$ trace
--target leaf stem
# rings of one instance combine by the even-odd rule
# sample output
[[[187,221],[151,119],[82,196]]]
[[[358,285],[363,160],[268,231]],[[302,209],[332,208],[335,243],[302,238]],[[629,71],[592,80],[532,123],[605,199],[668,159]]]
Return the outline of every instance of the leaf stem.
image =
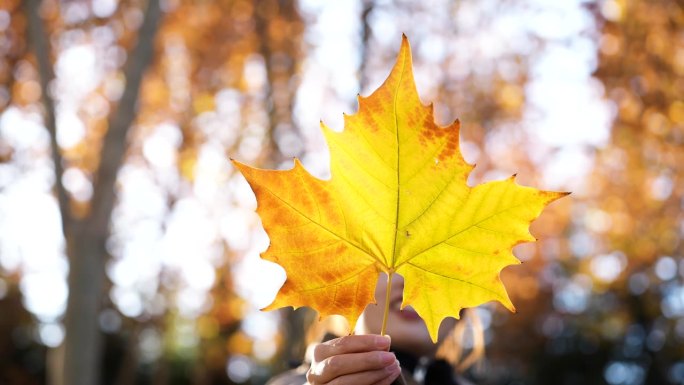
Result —
[[[393,275],[393,271],[388,274],[386,289],[386,294],[384,311],[382,325],[380,335],[386,335],[386,327],[388,318],[390,302],[391,287]]]

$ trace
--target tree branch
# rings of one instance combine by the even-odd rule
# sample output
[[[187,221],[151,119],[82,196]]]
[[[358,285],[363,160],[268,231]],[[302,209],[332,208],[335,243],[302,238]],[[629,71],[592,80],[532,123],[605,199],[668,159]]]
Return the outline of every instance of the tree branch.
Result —
[[[362,3],[363,6],[361,14],[362,28],[362,36],[360,58],[360,63],[358,71],[359,85],[359,93],[363,91],[364,87],[368,85],[368,77],[367,70],[369,46],[372,33],[372,29],[370,23],[370,15],[373,11],[375,7],[375,0],[363,0]]]
[[[110,117],[108,124],[108,130],[103,141],[100,163],[95,178],[93,198],[91,208],[90,222],[94,227],[90,229],[102,235],[107,234],[110,219],[115,199],[115,184],[118,171],[122,163],[127,147],[127,134],[136,116],[139,91],[144,73],[151,61],[154,51],[154,40],[161,16],[159,0],[149,0],[143,21],[138,34],[138,41],[130,55],[124,72],[126,83],[122,96],[117,109]]]
[[[66,237],[73,219],[71,213],[69,205],[69,200],[62,182],[62,178],[64,169],[63,160],[59,146],[57,142],[56,121],[56,117],[54,103],[49,93],[49,83],[54,77],[52,66],[50,59],[50,49],[47,36],[44,27],[43,22],[39,14],[41,0],[27,0],[23,2],[26,15],[28,19],[28,36],[38,63],[39,77],[40,84],[42,91],[42,100],[45,110],[45,124],[49,132],[51,149],[55,173],[55,186],[62,222],[62,231]]]

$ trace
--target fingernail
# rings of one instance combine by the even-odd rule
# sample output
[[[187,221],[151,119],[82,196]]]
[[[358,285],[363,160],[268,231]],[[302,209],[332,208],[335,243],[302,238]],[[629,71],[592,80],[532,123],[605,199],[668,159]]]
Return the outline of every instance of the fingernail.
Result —
[[[389,336],[376,336],[375,339],[375,345],[380,349],[384,349],[389,348],[390,344],[390,340]]]
[[[388,365],[396,361],[396,358],[394,354],[389,352],[379,352],[379,355],[381,363],[385,365]]]

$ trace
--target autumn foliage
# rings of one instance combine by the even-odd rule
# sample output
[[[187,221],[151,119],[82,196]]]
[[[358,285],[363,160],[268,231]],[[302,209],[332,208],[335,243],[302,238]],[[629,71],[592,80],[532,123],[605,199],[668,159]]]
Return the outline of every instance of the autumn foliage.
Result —
[[[472,283],[480,279],[496,293],[462,288],[441,315],[420,309],[429,299],[405,297],[433,325],[461,307],[494,300],[476,308],[485,330],[486,358],[467,376],[480,385],[544,384],[675,385],[684,382],[683,146],[684,142],[684,12],[680,0],[520,1],[516,0],[401,2],[372,1],[326,2],[283,0],[123,0],[119,1],[9,0],[0,3],[0,384],[62,384],[64,355],[81,352],[67,371],[87,383],[118,384],[263,384],[270,376],[296,365],[304,354],[304,328],[315,312],[353,315],[374,298],[369,294],[342,310],[335,294],[303,300],[295,293],[301,287],[363,269],[366,289],[382,270],[427,282],[425,266],[436,266]],[[475,255],[443,244],[437,254],[415,255],[469,220],[463,217],[419,219],[427,196],[451,197],[433,216],[447,215],[459,198],[495,185],[534,196],[542,193],[520,185],[573,192],[572,199],[559,199],[538,217],[540,202],[504,237],[491,233],[484,244],[448,243],[489,255],[486,265],[463,264]],[[331,221],[349,220],[349,241],[333,241],[320,231],[282,240],[292,229],[263,222],[272,243],[264,255],[285,267],[288,280],[272,307],[304,306],[300,310],[258,311],[253,277],[274,266],[257,257],[268,247],[249,188],[229,157],[256,167],[251,182],[275,175],[287,186],[295,175],[307,183],[276,190],[312,210],[317,201]],[[397,71],[413,77],[423,101],[435,101],[434,108],[423,106],[414,87],[377,90],[396,57],[401,31],[412,38],[414,71]],[[303,239],[327,247],[304,261],[308,270],[298,270],[286,252]],[[576,87],[592,90],[587,103],[606,113],[605,123],[584,108],[580,97],[563,91]],[[396,116],[382,100],[394,95],[405,101]],[[357,256],[336,267],[333,249]],[[313,267],[322,254],[333,273]],[[303,186],[329,192],[327,202]],[[397,121],[417,130],[391,131]],[[262,195],[258,208],[261,215],[270,198]],[[281,208],[268,211],[286,218],[292,214]],[[398,184],[414,170],[414,183]],[[397,148],[397,134],[411,139]],[[407,271],[419,259],[424,270]],[[315,224],[292,220],[310,231]],[[322,118],[326,124],[322,131],[313,123]],[[485,223],[491,231],[504,223]]]

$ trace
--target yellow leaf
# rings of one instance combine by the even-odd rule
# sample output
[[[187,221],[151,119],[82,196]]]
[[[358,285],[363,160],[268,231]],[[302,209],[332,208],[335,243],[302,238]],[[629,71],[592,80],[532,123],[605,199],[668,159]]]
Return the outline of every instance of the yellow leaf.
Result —
[[[374,301],[374,290],[380,272],[401,274],[405,279],[402,308],[410,304],[425,321],[432,338],[436,341],[438,326],[445,317],[458,317],[461,309],[496,300],[512,311],[513,306],[499,277],[502,267],[519,263],[510,250],[515,244],[536,240],[529,234],[529,225],[548,203],[565,195],[517,185],[512,178],[469,187],[466,182],[473,167],[465,162],[459,150],[459,121],[442,128],[434,123],[432,106],[422,106],[415,87],[409,43],[404,36],[396,64],[384,84],[367,98],[359,97],[359,113],[345,117],[345,131],[334,132],[321,123],[331,154],[331,180],[321,180],[310,175],[296,158],[293,169],[282,171],[256,169],[233,161],[252,187],[258,202],[257,211],[272,242],[262,258],[283,265],[288,278],[269,308],[310,306],[323,316],[334,314],[344,315],[353,327],[365,307]]]

